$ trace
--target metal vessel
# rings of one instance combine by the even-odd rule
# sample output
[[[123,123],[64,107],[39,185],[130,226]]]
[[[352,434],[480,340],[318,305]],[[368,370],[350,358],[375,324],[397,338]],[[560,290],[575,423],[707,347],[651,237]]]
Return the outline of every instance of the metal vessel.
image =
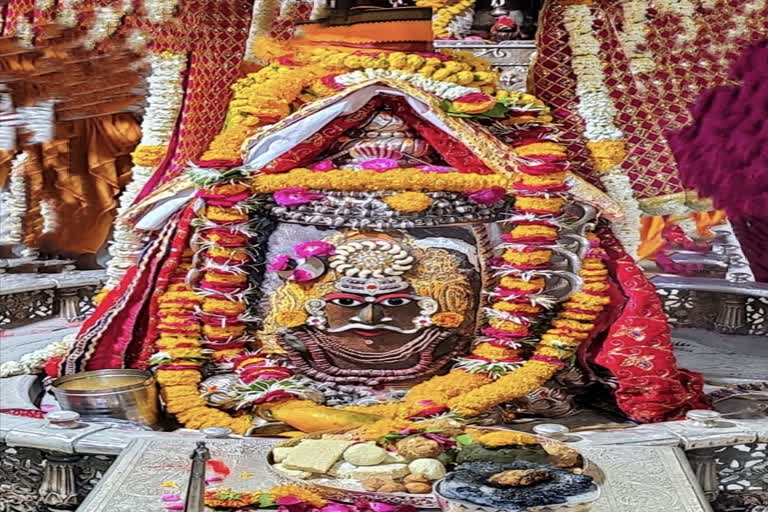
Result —
[[[97,421],[124,420],[154,428],[160,427],[162,417],[159,406],[155,379],[150,373],[131,369],[109,369],[72,374],[55,380],[52,385],[52,391],[62,408],[78,412],[84,421]]]

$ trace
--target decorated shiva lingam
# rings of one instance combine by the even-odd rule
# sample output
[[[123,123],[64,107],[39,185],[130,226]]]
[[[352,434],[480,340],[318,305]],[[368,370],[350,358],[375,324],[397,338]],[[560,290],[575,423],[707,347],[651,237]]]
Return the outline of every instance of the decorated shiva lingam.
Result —
[[[457,365],[472,369],[488,364],[484,357],[466,357],[482,332],[484,316],[491,315],[499,321],[513,315],[491,307],[494,280],[509,273],[489,266],[504,254],[504,240],[497,222],[515,214],[513,199],[497,189],[476,194],[439,190],[441,178],[485,178],[461,173],[446,163],[438,151],[386,103],[371,112],[368,120],[341,136],[305,170],[293,170],[329,180],[329,186],[318,185],[316,190],[292,188],[272,191],[260,213],[274,222],[262,245],[266,266],[253,313],[263,319],[257,338],[276,355],[260,370],[290,377],[265,392],[242,381],[245,371],[236,359],[232,373],[216,373],[200,384],[209,404],[234,411],[273,392],[293,393],[335,406],[364,406],[401,399],[409,388]],[[547,271],[532,269],[526,277],[540,283],[541,291],[553,304],[566,299],[581,282],[577,274],[590,243],[583,235],[596,210],[587,206],[575,207],[557,241],[549,243],[556,255]],[[400,192],[401,185],[383,183],[354,191],[334,183],[335,176],[347,176],[352,180],[408,180],[411,173],[416,178],[435,180],[430,192]],[[499,368],[514,367],[517,361],[499,361]]]
[[[137,205],[131,214],[138,228],[153,231],[152,244],[125,286],[114,290],[79,335],[61,364],[66,373],[112,366],[153,367],[165,410],[187,428],[229,427],[235,434],[276,432],[283,427],[308,432],[369,426],[380,435],[416,428],[422,419],[445,416],[483,424],[505,423],[522,416],[557,417],[574,412],[576,393],[610,373],[622,394],[616,405],[634,417],[657,420],[665,413],[654,404],[652,417],[633,387],[648,365],[627,370],[621,351],[657,345],[634,320],[632,307],[625,316],[623,295],[645,292],[618,288],[610,273],[620,271],[624,280],[647,285],[606,228],[597,226],[598,214],[621,218],[611,200],[570,174],[566,149],[558,143],[549,109],[534,97],[499,89],[498,76],[483,63],[462,54],[372,52],[299,45],[290,47],[290,66],[277,61],[238,83],[228,119],[247,121],[247,126],[228,126],[211,148],[237,143],[235,152],[211,149],[208,162],[192,168]],[[670,377],[658,391],[683,389]],[[601,373],[585,371],[593,362],[602,366]],[[657,359],[653,365],[674,366]]]

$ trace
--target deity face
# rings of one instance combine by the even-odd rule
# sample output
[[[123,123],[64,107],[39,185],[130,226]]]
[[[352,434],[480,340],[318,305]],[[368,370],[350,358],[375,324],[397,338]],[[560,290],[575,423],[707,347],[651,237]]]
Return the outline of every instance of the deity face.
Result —
[[[435,373],[448,364],[469,342],[479,282],[466,261],[463,267],[459,256],[444,248],[419,247],[411,237],[393,238],[378,234],[367,235],[355,234],[352,238],[332,237],[323,239],[325,244],[333,244],[333,251],[323,258],[327,270],[311,284],[288,283],[278,290],[271,304],[302,303],[306,321],[283,332],[281,343],[298,370],[314,378],[349,383],[414,382]],[[300,265],[291,271],[295,275],[304,275]],[[466,247],[470,245],[457,242],[456,247]],[[307,274],[315,272],[307,266]],[[280,318],[279,311],[272,316]]]

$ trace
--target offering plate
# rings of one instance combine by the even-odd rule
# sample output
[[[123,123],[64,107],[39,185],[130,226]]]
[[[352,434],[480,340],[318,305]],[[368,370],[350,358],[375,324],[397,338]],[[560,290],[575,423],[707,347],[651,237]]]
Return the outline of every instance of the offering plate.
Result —
[[[449,512],[500,512],[488,508],[441,498],[437,493],[417,494],[402,492],[388,493],[367,490],[359,480],[326,476],[307,478],[299,478],[286,475],[274,468],[275,462],[273,454],[274,448],[298,445],[302,439],[319,439],[324,434],[338,434],[344,432],[339,430],[310,434],[284,442],[272,448],[267,455],[267,467],[276,475],[297,485],[305,487],[321,495],[328,500],[350,503],[359,501],[378,502],[401,506],[407,505],[422,509],[442,509]],[[601,485],[605,479],[599,468],[581,454],[581,471],[594,479],[594,492],[580,496],[578,502],[571,500],[567,504],[530,508],[531,512],[572,512],[590,511],[592,503],[599,498]],[[520,432],[535,438],[541,446],[552,445],[560,445],[575,449],[561,442],[550,438]],[[497,431],[510,429],[490,428],[476,428],[472,430]],[[439,486],[439,481],[434,484],[433,490]]]

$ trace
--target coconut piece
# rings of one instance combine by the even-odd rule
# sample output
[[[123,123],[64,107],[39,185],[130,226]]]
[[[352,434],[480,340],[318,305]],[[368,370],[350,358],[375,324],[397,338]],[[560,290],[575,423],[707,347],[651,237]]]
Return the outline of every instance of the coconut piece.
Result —
[[[435,459],[423,458],[421,459],[417,459],[411,462],[408,466],[410,473],[422,475],[431,480],[438,480],[442,478],[446,475],[446,468],[441,462]]]
[[[361,443],[350,446],[344,453],[343,457],[345,461],[358,466],[374,466],[383,463],[387,457],[387,451],[373,443]]]

